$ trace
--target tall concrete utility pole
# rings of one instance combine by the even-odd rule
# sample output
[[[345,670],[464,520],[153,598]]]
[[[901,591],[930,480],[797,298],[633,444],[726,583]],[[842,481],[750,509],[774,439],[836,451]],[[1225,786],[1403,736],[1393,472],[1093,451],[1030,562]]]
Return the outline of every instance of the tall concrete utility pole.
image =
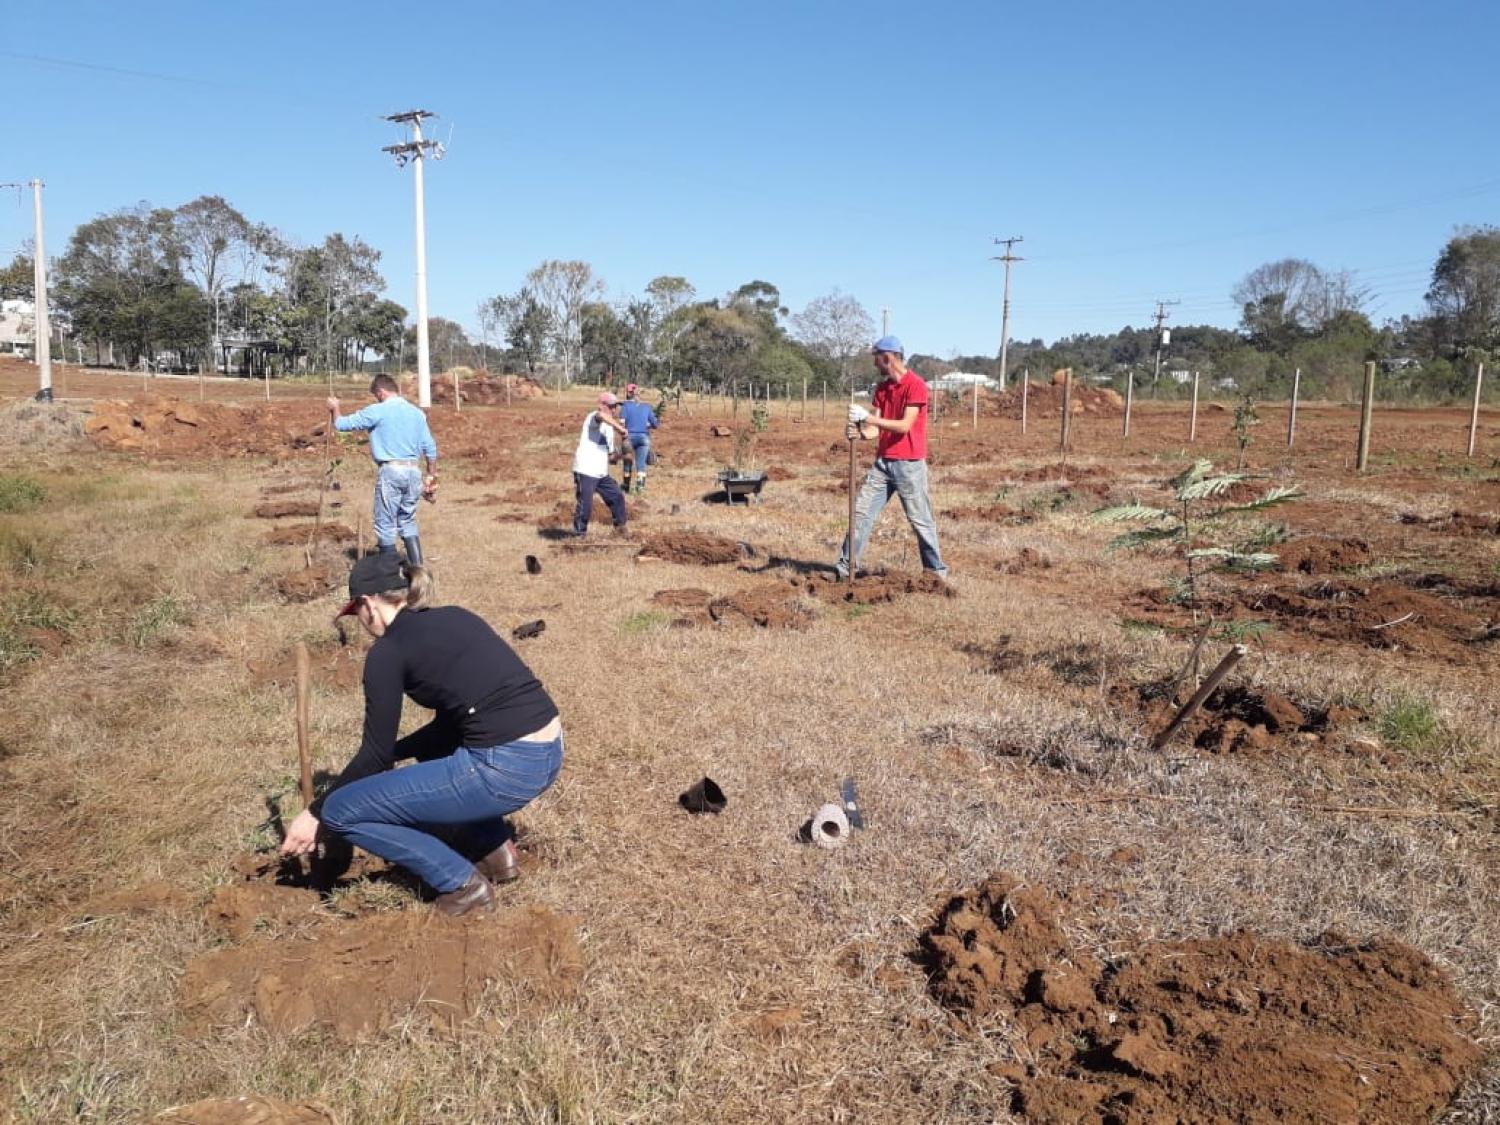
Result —
[[[35,357],[39,372],[39,389],[35,397],[38,401],[51,402],[53,398],[50,352],[50,323],[48,303],[42,191],[44,183],[38,178],[30,181],[34,198],[34,263]]]
[[[399,124],[409,124],[412,131],[412,140],[382,148],[395,158],[398,168],[414,162],[415,208],[416,306],[416,329],[418,352],[418,405],[425,410],[431,406],[431,383],[427,302],[423,165],[425,156],[430,153],[434,159],[441,159],[445,151],[444,146],[437,141],[425,139],[422,134],[422,122],[437,115],[426,110],[413,110],[387,116],[386,120]]]
[[[46,259],[42,195],[43,181],[34,178],[26,184],[33,190],[34,208],[34,291],[33,295],[34,315],[34,358],[39,371],[39,388],[34,397],[36,401],[53,402],[50,351],[50,323],[47,296]],[[0,184],[0,188],[14,188],[18,191],[24,186],[19,183]]]
[[[1002,336],[999,356],[1000,360],[999,382],[1002,393],[1007,387],[1007,362],[1009,333],[1008,326],[1010,307],[1010,280],[1012,263],[1025,260],[1012,254],[1014,244],[1024,240],[1020,235],[1005,239],[994,238],[995,245],[1004,245],[1006,249],[1004,255],[991,258],[1003,262],[1005,267],[1003,304],[1002,309]]]
[[[890,315],[890,308],[882,308],[882,337],[889,335]]]
[[[1164,328],[1164,323],[1169,315],[1167,307],[1181,303],[1179,300],[1158,300],[1154,318],[1156,322],[1155,333],[1155,358],[1152,389],[1152,396],[1154,397],[1159,379],[1163,351],[1170,341],[1169,331]]]

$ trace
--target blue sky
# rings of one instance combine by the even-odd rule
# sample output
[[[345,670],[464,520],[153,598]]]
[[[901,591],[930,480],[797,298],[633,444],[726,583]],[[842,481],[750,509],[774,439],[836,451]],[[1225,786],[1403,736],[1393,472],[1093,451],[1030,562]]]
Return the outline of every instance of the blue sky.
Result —
[[[427,173],[430,311],[473,326],[479,299],[518,288],[526,271],[545,258],[584,258],[607,281],[612,299],[638,293],[657,274],[683,274],[707,297],[764,278],[794,310],[836,287],[859,298],[878,323],[883,306],[912,353],[995,353],[1000,335],[1001,273],[991,238],[1019,234],[1010,333],[1019,340],[1147,323],[1157,298],[1180,299],[1170,323],[1236,323],[1229,288],[1255,265],[1290,255],[1361,272],[1375,320],[1418,311],[1433,260],[1456,225],[1500,222],[1500,84],[1486,74],[1485,51],[1500,39],[1500,5],[1469,0],[1218,3],[672,3],[616,4],[82,3],[33,1],[0,15],[0,73],[13,109],[0,180],[46,180],[49,250],[58,255],[78,222],[141,200],[168,207],[211,193],[306,243],[338,230],[380,248],[391,297],[413,308],[411,177],[379,150],[399,137],[381,115],[418,106],[441,114],[434,131],[452,150]],[[30,209],[0,197],[0,252],[8,256],[29,234]]]

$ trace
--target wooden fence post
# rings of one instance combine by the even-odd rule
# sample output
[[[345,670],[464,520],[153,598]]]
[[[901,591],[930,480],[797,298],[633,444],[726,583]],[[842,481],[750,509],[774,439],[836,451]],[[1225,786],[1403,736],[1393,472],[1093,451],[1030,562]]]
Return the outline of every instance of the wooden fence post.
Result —
[[[1189,443],[1193,444],[1196,439],[1199,399],[1199,383],[1200,377],[1199,372],[1195,370],[1193,376],[1190,416]]]
[[[1467,456],[1471,458],[1475,455],[1478,422],[1481,399],[1484,365],[1481,361],[1477,367],[1467,447]]]
[[[979,382],[977,379],[974,384],[973,394],[972,421],[972,428],[977,430],[978,426],[979,402]]]
[[[805,423],[807,419],[807,379],[804,377],[802,381],[801,408],[801,420]]]
[[[1072,377],[1072,368],[1065,368],[1064,375],[1060,445],[1060,452],[1064,454],[1068,451],[1071,425]]]
[[[1300,366],[1294,369],[1294,376],[1291,395],[1288,423],[1287,442],[1288,448],[1292,448],[1295,440],[1296,426],[1296,419],[1300,389]]]
[[[1367,361],[1365,365],[1356,464],[1357,471],[1363,472],[1367,468],[1373,404],[1375,393],[1375,375],[1376,365],[1374,361]]]
[[[1124,410],[1122,433],[1123,438],[1129,438],[1133,400],[1134,373],[1132,368],[1127,373],[1127,385]]]
[[[1023,371],[1023,377],[1021,399],[1021,433],[1024,435],[1027,431],[1027,414],[1029,383],[1029,367]]]

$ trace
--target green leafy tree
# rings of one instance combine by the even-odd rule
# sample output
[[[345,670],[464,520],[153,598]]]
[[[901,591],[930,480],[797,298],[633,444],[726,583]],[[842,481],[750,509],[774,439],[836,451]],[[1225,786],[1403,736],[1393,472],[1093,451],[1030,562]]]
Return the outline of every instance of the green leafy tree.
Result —
[[[1464,228],[1447,243],[1434,266],[1431,284],[1426,294],[1426,300],[1435,322],[1440,353],[1453,359],[1465,348],[1495,349],[1500,346],[1500,227]]]
[[[653,331],[651,345],[653,357],[665,366],[666,377],[669,383],[675,380],[677,342],[688,326],[684,312],[692,303],[697,291],[684,277],[664,275],[653,279],[646,287],[646,299],[652,310]]]
[[[34,258],[24,254],[17,254],[10,264],[0,268],[0,299],[16,299],[31,300],[34,292]]]
[[[498,296],[490,300],[496,319],[512,352],[520,359],[529,375],[535,377],[540,364],[545,358],[548,342],[553,332],[551,315],[529,287],[524,287],[514,294]]]

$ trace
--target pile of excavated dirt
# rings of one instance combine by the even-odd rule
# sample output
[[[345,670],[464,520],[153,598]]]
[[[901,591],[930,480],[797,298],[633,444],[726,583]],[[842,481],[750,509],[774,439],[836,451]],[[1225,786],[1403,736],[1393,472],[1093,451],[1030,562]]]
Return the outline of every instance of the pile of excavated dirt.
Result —
[[[790,584],[821,600],[867,605],[894,601],[908,595],[925,594],[948,598],[957,597],[956,591],[931,572],[925,571],[916,575],[893,570],[884,572],[858,575],[852,585],[829,572],[816,572],[788,579]]]
[[[235,1097],[213,1098],[170,1108],[150,1119],[162,1125],[338,1125],[338,1118],[330,1109],[316,1101],[288,1101],[254,1094]]]
[[[501,405],[545,396],[547,392],[539,381],[527,376],[514,374],[494,375],[481,371],[468,376],[459,376],[459,392],[464,404]],[[431,398],[434,405],[452,405],[454,401],[453,376],[446,373],[431,377]],[[414,401],[415,387],[412,396]]]
[[[336,543],[349,543],[355,540],[357,534],[343,523],[325,521],[320,525],[315,523],[286,525],[277,528],[267,533],[263,541],[270,545],[305,545],[315,538]]]
[[[1470,1036],[1475,1024],[1444,973],[1417,951],[1388,939],[1356,945],[1331,934],[1308,946],[1243,932],[1210,939],[1148,943],[1107,964],[1069,939],[1059,901],[1044,889],[998,872],[975,890],[951,899],[921,939],[918,956],[928,970],[932,994],[942,1005],[977,1023],[1013,1022],[1026,1037],[1021,1062],[991,1068],[1012,1086],[1010,1110],[1032,1120],[1077,1123],[1152,1121],[1406,1122],[1427,1120],[1444,1107],[1484,1057]]]
[[[253,518],[268,519],[276,519],[290,517],[315,517],[319,510],[319,501],[314,500],[288,500],[270,501],[259,504],[252,512]]]
[[[1368,543],[1362,539],[1313,536],[1294,539],[1276,546],[1271,550],[1280,559],[1280,569],[1308,574],[1325,574],[1368,564],[1372,558]]]
[[[569,500],[557,502],[551,510],[536,525],[539,530],[548,531],[566,530],[571,531],[577,502]],[[609,527],[613,518],[606,504],[596,493],[593,499],[590,518],[590,528]],[[634,506],[627,501],[627,523],[637,518],[638,514]]]
[[[952,508],[942,511],[941,515],[945,518],[957,520],[971,520],[1009,525],[1021,525],[1033,522],[1035,515],[1001,504]]]
[[[303,603],[315,600],[341,587],[346,577],[342,569],[325,564],[315,563],[309,566],[278,576],[273,582],[278,595],[284,600],[292,603]]]
[[[696,565],[719,565],[736,563],[755,554],[754,549],[748,544],[719,536],[694,532],[667,532],[648,537],[642,544],[638,557],[644,561],[656,560]]]
[[[1212,753],[1270,753],[1322,745],[1340,730],[1360,721],[1365,715],[1360,709],[1343,704],[1321,705],[1299,703],[1277,692],[1261,692],[1242,686],[1217,688],[1175,737],[1180,741]],[[1134,693],[1145,714],[1145,726],[1153,731],[1165,728],[1178,708],[1174,701],[1163,698],[1159,685],[1124,690]]]
[[[213,454],[218,455],[285,454],[294,449],[321,447],[326,420],[320,422],[307,404],[280,403],[275,405],[241,407],[210,403],[191,403],[168,397],[148,396],[128,401],[97,401],[84,425],[85,434],[100,448],[121,452],[173,455]]]
[[[1251,610],[1273,613],[1290,626],[1324,639],[1382,649],[1411,651],[1455,661],[1470,656],[1497,618],[1494,605],[1485,606],[1488,620],[1455,602],[1390,582],[1330,579],[1296,588],[1274,589],[1259,596]]]
[[[1074,416],[1083,415],[1118,416],[1123,414],[1124,400],[1114,389],[1089,386],[1075,379],[1071,394],[1071,410]],[[1027,394],[1027,411],[1030,418],[1061,417],[1064,394],[1063,383],[1055,377],[1051,383],[1031,382]],[[1019,420],[1021,416],[1022,389],[1019,383],[1003,392],[994,392],[981,389],[979,393],[980,413],[984,415]]]
[[[1463,537],[1500,536],[1500,517],[1465,512],[1455,510],[1447,515],[1432,517],[1424,517],[1410,513],[1402,514],[1401,519],[1402,524],[1421,526]]]
[[[414,1018],[441,1030],[451,1030],[475,1014],[489,984],[501,980],[514,986],[515,994],[539,1006],[566,1000],[577,993],[584,967],[574,919],[540,907],[510,909],[495,915],[449,919],[428,911],[372,914],[351,921],[325,920],[306,937],[257,938],[198,956],[187,965],[178,1000],[188,1034],[203,1038],[219,1028],[243,1026],[250,1017],[272,1036],[287,1037],[321,1027],[343,1042],[365,1042]]]
[[[747,623],[760,628],[804,628],[812,619],[811,610],[782,582],[773,582],[760,585],[711,601],[707,607],[707,615],[716,624]]]

